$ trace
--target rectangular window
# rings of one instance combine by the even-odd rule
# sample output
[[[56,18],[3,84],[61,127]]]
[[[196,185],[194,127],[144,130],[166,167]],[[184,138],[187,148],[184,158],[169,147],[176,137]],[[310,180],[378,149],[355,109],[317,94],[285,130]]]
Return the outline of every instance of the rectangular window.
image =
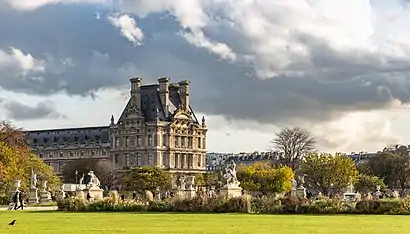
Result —
[[[124,155],[125,163],[124,161],[124,166],[127,167],[129,166],[129,156],[126,152]]]
[[[162,165],[165,167],[167,164],[167,155],[168,154],[164,153],[162,155]]]
[[[179,137],[178,136],[174,136],[174,142],[175,140],[174,145],[177,149],[179,146]]]
[[[198,161],[197,159],[198,167],[201,167],[201,162],[202,158],[200,154],[198,155],[197,156]]]
[[[141,144],[141,137],[139,136],[137,136],[137,146],[140,146]]]
[[[125,138],[125,147],[128,147],[129,145],[129,138],[127,135]]]
[[[178,168],[178,155],[176,152],[174,155],[174,168]]]
[[[60,152],[60,157],[63,157],[64,156],[63,152]]]
[[[165,134],[163,134],[162,137],[162,146],[166,146],[167,138],[166,140],[167,135]]]
[[[192,149],[193,147],[193,138],[192,137],[188,137],[188,147]]]
[[[141,166],[141,159],[139,153],[137,153],[136,159],[137,157],[136,161],[137,159],[136,166]]]
[[[148,135],[148,146],[152,146],[153,144],[153,139],[152,135]]]
[[[153,163],[153,158],[151,153],[149,153],[148,156],[148,165],[152,165]]]
[[[182,136],[184,137],[181,137],[181,147],[184,148],[185,148],[186,144],[186,137]]]
[[[198,142],[198,149],[201,149],[201,138],[199,137],[197,138]]]

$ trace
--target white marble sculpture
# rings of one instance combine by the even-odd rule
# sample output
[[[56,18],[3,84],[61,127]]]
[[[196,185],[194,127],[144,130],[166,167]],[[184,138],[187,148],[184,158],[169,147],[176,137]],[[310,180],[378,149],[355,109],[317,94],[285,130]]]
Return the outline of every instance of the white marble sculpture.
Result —
[[[88,185],[89,188],[95,188],[100,186],[100,181],[95,175],[93,171],[89,171],[88,176],[90,176],[90,179]]]
[[[232,161],[232,163],[227,165],[225,169],[225,173],[223,177],[226,179],[226,183],[225,187],[229,187],[231,186],[238,187],[240,183],[237,178],[236,173],[236,165],[234,161]]]
[[[180,188],[181,190],[185,190],[186,188],[186,179],[185,175],[182,175],[179,179],[180,184]]]
[[[46,192],[47,185],[48,181],[47,180],[43,180],[41,181],[42,183],[41,187],[42,191],[42,192]]]
[[[304,186],[306,174],[302,174],[304,175],[300,175],[298,176],[299,184],[298,188],[303,189],[304,189]]]
[[[290,190],[296,190],[297,188],[297,182],[294,178],[291,180],[292,184],[292,189]]]
[[[82,176],[79,180],[79,182],[80,188],[83,184],[85,175],[83,173]]]
[[[31,175],[31,189],[36,189],[37,181],[37,177],[36,172],[35,174],[33,169],[32,168]]]

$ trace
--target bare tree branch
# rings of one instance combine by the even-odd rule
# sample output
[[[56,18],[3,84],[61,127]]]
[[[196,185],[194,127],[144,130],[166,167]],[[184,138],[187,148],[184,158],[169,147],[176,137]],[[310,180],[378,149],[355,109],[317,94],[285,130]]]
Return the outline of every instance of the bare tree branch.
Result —
[[[275,138],[271,142],[276,150],[280,151],[283,153],[280,161],[284,164],[290,167],[294,170],[296,169],[303,158],[305,156],[309,153],[315,150],[316,140],[312,137],[308,131],[295,127],[297,128],[288,128],[282,129],[279,133],[275,133]]]

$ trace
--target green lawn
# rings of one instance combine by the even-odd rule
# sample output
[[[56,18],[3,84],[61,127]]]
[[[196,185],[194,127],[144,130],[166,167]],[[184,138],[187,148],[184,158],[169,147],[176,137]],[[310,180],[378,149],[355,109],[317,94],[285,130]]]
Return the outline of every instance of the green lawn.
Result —
[[[142,233],[146,234],[167,233],[214,233],[218,234],[227,233],[270,233],[279,234],[290,233],[305,234],[312,233],[335,234],[339,233],[356,234],[408,233],[410,229],[410,216],[368,216],[356,215],[344,216],[340,215],[334,216],[283,215],[259,215],[237,214],[180,214],[158,213],[67,213],[52,211],[0,211],[0,233],[8,234],[37,233],[41,234],[80,233]],[[6,224],[15,218],[17,221],[16,226],[10,227]]]

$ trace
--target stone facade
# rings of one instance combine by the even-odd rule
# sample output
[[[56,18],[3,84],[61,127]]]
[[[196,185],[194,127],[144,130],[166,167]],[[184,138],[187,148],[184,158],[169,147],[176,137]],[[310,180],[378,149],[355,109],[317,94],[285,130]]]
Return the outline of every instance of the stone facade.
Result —
[[[158,84],[142,85],[142,78],[131,78],[131,96],[117,122],[112,115],[110,126],[80,128],[28,131],[27,136],[31,144],[32,149],[48,164],[54,167],[56,173],[61,173],[66,163],[82,158],[94,158],[111,162],[117,170],[121,170],[139,166],[154,165],[173,172],[204,172],[206,167],[206,141],[207,127],[203,116],[201,124],[196,117],[189,103],[189,81],[183,81],[176,83],[169,83],[169,78],[158,79]]]

